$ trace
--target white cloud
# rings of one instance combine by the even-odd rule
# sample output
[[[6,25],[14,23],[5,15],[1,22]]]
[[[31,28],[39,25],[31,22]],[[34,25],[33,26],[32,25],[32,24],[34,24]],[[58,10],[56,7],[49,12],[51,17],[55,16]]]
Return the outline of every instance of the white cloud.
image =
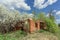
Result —
[[[25,3],[25,0],[0,0],[0,4],[1,3],[5,5],[9,8],[12,9],[19,8],[25,10],[30,10],[31,9],[30,6],[27,5],[27,3]]]
[[[56,22],[59,23],[60,23],[60,11],[56,10],[53,11],[56,13]]]
[[[60,23],[60,19],[56,19],[56,22],[59,23]]]
[[[57,10],[56,15],[60,15],[60,11],[58,11]]]
[[[52,13],[56,14],[57,10],[52,10]],[[49,17],[49,12],[45,15],[48,17]]]
[[[53,12],[57,12],[57,10],[53,10]]]
[[[51,5],[56,2],[58,1],[56,0],[49,0],[46,2],[45,3],[46,0],[35,0],[34,3],[34,7],[38,8],[36,9],[41,9],[45,8],[50,5]]]

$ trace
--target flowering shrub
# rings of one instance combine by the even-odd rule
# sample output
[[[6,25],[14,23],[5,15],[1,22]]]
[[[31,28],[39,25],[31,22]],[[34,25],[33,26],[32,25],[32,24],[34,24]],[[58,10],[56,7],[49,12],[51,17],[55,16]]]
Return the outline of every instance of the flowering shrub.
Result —
[[[7,32],[12,31],[15,26],[15,25],[18,21],[23,20],[23,21],[29,18],[32,18],[34,16],[32,14],[28,14],[24,12],[23,14],[22,14],[16,10],[11,10],[5,7],[4,5],[0,4],[0,32],[4,33]]]
[[[14,26],[19,19],[20,21],[20,16],[19,12],[14,10],[15,11],[12,11],[6,8],[4,5],[0,4],[0,32],[4,33],[7,32],[11,31]]]

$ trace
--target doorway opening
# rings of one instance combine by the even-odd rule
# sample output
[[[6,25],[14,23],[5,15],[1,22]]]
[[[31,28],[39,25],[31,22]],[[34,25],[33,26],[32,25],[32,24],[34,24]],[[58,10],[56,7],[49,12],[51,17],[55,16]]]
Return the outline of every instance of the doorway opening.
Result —
[[[44,22],[40,22],[40,29],[44,29],[45,25],[45,23]]]

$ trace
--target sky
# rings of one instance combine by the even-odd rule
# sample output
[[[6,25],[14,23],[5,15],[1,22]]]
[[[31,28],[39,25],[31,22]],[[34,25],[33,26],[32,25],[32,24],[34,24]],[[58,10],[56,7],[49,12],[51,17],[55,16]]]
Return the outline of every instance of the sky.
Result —
[[[33,13],[31,12],[34,11],[37,13],[41,12],[45,12],[45,13],[48,17],[48,13],[51,9],[53,11],[56,17],[56,22],[59,23],[60,23],[60,0],[0,0],[0,4],[4,4],[6,7],[12,10],[16,9],[17,10],[21,12]]]

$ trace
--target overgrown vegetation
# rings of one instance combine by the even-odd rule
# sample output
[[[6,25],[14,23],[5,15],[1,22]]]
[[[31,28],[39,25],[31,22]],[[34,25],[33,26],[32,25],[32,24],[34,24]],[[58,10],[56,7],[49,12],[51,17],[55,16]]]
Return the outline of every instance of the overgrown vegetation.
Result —
[[[32,16],[26,13],[23,14],[19,12],[16,10],[11,10],[7,9],[4,5],[0,4],[0,33],[2,33],[9,32],[13,30],[17,22],[21,21],[22,19],[22,21],[28,19],[28,18],[32,18]]]
[[[46,18],[45,23],[46,21],[47,29],[47,30],[53,33],[59,32],[57,31],[59,30],[57,24],[50,19],[48,18]]]
[[[58,25],[60,28],[60,23]]]
[[[46,23],[46,27],[47,27],[46,31],[53,33],[57,33],[59,36],[59,31],[60,33],[58,26],[55,22],[55,20],[54,16],[50,14],[49,17],[46,17],[45,13],[41,12],[42,13],[35,14],[35,13],[34,11],[31,15],[26,13],[22,14],[16,10],[12,10],[12,11],[6,8],[5,6],[1,5],[0,6],[0,33],[5,33],[6,30],[7,32],[7,33],[3,35],[0,34],[0,40],[11,40],[9,39],[13,40],[17,40],[17,38],[21,38],[27,35],[27,33],[23,31],[19,31],[21,30],[14,32],[16,33],[9,34],[10,31],[14,29],[11,28],[15,27],[15,25],[18,21],[23,20],[25,20],[29,18],[33,18],[34,21],[41,20],[39,21],[44,21]],[[39,30],[39,32],[44,32],[46,30]],[[28,25],[27,23],[26,27]],[[60,24],[59,25],[60,27]],[[11,35],[11,36],[10,37],[10,35]]]
[[[0,5],[0,32],[3,33],[8,32],[12,30],[14,29],[12,29],[18,20],[20,20],[20,15],[18,11],[12,11],[8,9],[3,5]]]
[[[0,35],[0,40],[20,40],[24,38],[26,35],[27,37],[27,33],[23,31],[19,30],[14,32],[3,34],[5,35],[1,34]]]
[[[55,19],[53,15],[49,15],[49,17],[46,17],[45,13],[41,12],[42,13],[37,14],[37,19],[36,20],[44,21],[46,24],[47,29],[46,30],[50,32],[54,33],[58,32],[59,28],[58,30],[58,26],[55,22]],[[50,16],[51,16],[51,17],[50,18]]]

